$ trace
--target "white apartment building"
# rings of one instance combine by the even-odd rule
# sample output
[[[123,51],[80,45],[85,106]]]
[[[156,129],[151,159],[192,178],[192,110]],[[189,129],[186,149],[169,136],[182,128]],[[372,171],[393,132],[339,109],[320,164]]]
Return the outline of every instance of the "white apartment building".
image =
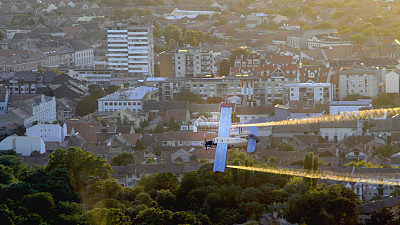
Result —
[[[175,53],[175,77],[205,77],[208,75],[215,75],[216,71],[214,65],[214,52],[203,52],[201,47],[184,47],[186,48],[177,49]]]
[[[307,103],[308,102],[318,102],[323,104],[328,103],[333,101],[333,85],[330,83],[316,83],[310,82],[308,83],[288,83],[284,84],[284,103],[291,101],[303,102]]]
[[[154,72],[154,55],[153,32],[153,26],[141,25],[124,22],[117,22],[108,28],[108,53],[109,69],[112,69],[120,71],[122,70],[127,73],[126,76],[136,76],[140,75],[153,76]]]
[[[53,97],[49,97],[42,94],[40,100],[32,105],[32,123],[33,121],[44,122],[53,122],[57,120],[56,105],[56,100],[54,96]]]
[[[138,112],[142,110],[143,100],[159,100],[158,93],[158,88],[152,87],[141,86],[134,88],[132,87],[124,90],[115,92],[102,98],[98,99],[98,112],[105,112],[103,111],[110,112],[117,111],[127,109]]]
[[[378,82],[378,70],[375,68],[370,69],[370,68],[356,68],[352,69],[344,69],[339,71],[339,99],[341,100],[348,95],[353,95],[358,94],[361,96],[367,96],[371,98],[375,96],[379,93]]]

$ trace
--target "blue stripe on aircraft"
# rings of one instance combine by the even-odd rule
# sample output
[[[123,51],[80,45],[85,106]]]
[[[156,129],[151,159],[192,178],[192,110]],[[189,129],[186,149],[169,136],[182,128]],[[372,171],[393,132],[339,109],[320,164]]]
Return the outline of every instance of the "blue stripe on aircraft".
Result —
[[[221,109],[221,113],[219,125],[218,137],[229,137],[230,133],[231,122],[232,108],[228,107],[222,107]],[[228,144],[226,143],[218,143],[217,145],[213,171],[216,172],[224,172],[226,164],[227,156],[227,150]]]

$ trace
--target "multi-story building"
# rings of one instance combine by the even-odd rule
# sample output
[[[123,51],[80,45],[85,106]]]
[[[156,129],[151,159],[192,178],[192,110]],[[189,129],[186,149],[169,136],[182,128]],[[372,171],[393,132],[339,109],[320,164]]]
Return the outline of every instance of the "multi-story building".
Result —
[[[337,33],[336,29],[331,28],[329,29],[325,29],[305,30],[296,30],[292,31],[288,36],[287,34],[287,44],[291,47],[299,49],[307,49],[308,47],[308,40],[313,37],[319,34],[326,34]]]
[[[78,69],[70,70],[69,72],[69,76],[74,77],[77,75],[78,77],[82,77],[87,83],[87,85],[96,85],[108,87],[110,84],[112,76],[113,75],[115,71],[108,69],[103,69],[99,68],[97,69]]]
[[[46,66],[46,56],[39,52],[23,50],[11,49],[0,49],[0,71],[4,71],[8,72],[13,71],[34,71]]]
[[[139,76],[143,75],[148,76],[153,76],[154,72],[154,55],[153,32],[153,27],[148,25],[129,23],[125,21],[121,22],[117,22],[108,28],[108,54],[109,68],[120,71],[123,70],[130,76]]]
[[[324,48],[341,47],[347,47],[352,48],[353,44],[353,42],[351,41],[347,41],[342,38],[336,36],[336,34],[319,34],[309,39],[308,40],[308,49]]]
[[[175,51],[175,77],[205,77],[208,75],[215,75],[214,58],[214,52],[203,52],[201,47],[186,47],[184,48],[180,48]]]
[[[374,68],[358,67],[360,68],[355,67],[347,69],[343,69],[338,72],[339,80],[339,86],[338,84],[339,92],[339,99],[341,100],[349,95],[353,95],[358,94],[361,96],[374,97],[379,93],[378,84],[378,69]]]
[[[152,87],[141,86],[134,88],[130,88],[118,91],[99,99],[98,100],[98,112],[112,112],[127,109],[138,112],[142,110],[143,101],[148,100],[159,100],[158,88]]]
[[[75,62],[74,66],[78,68],[87,67],[94,67],[94,52],[92,46],[87,42],[83,40],[68,40],[68,41],[70,45],[74,50],[74,62]]]
[[[58,41],[40,41],[42,42],[38,42],[34,43],[35,48],[41,52],[46,58],[46,66],[49,67],[58,67],[63,66],[67,68],[74,66],[75,57],[74,50],[73,48],[66,44],[66,42]]]
[[[313,106],[317,103],[325,104],[333,101],[333,91],[332,84],[328,83],[316,83],[310,82],[308,83],[290,83],[284,84],[284,98],[283,100],[284,104],[290,101],[295,101],[310,104]]]
[[[28,127],[32,126],[33,122],[53,122],[57,120],[56,111],[56,101],[55,97],[50,97],[43,95],[11,95],[9,101],[8,112],[4,115],[1,116],[0,122],[0,126],[7,126],[13,124],[24,125],[22,126]]]
[[[56,72],[52,71],[47,72],[40,73],[36,72],[16,72],[0,73],[0,84],[1,84],[9,89],[9,94],[13,95],[14,94],[35,94],[38,87],[52,87],[52,82],[56,76]]]

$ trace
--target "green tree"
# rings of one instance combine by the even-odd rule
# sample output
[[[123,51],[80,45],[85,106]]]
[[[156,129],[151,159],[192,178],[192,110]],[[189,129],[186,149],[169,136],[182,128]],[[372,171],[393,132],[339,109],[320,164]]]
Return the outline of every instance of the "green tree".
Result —
[[[128,164],[134,164],[136,161],[136,159],[134,155],[130,152],[124,152],[114,156],[111,160],[111,165],[114,166],[124,166]]]
[[[230,64],[228,60],[224,59],[223,59],[220,64],[219,67],[219,75],[222,76],[229,76],[230,70]]]
[[[371,220],[366,224],[370,225],[387,225],[394,224],[394,216],[390,209],[386,207],[381,207],[383,208],[379,211],[374,211],[371,216]]]
[[[394,104],[393,99],[388,95],[384,93],[380,93],[372,99],[372,105],[375,107],[380,107],[389,106]]]
[[[176,196],[168,190],[167,190],[162,189],[157,191],[157,195],[155,199],[159,206],[161,206],[165,209],[172,210],[174,209],[174,205],[176,200]]]
[[[224,102],[224,99],[222,97],[218,96],[212,96],[214,97],[209,97],[206,99],[206,103],[209,104],[214,104]]]
[[[151,189],[160,190],[165,189],[163,190],[168,190],[172,193],[174,194],[178,191],[179,184],[177,176],[169,172],[170,173],[162,173],[154,174],[150,176],[147,178],[143,178],[141,179],[139,184],[143,186],[145,186],[144,187],[146,191],[150,191]]]
[[[54,95],[54,91],[48,86],[44,87],[37,87],[36,92],[38,94],[43,94],[47,96],[52,96]]]
[[[140,139],[140,137],[136,142],[135,146],[135,150],[143,150],[144,148],[144,147],[141,142]]]
[[[288,211],[288,219],[291,221],[296,221],[299,223],[303,223],[311,225],[326,224],[336,224],[341,220],[343,224],[356,225],[358,217],[357,212],[358,199],[356,194],[352,190],[347,188],[342,185],[330,185],[312,190],[308,190],[304,195],[292,195],[288,202],[289,206]]]
[[[187,31],[186,33],[185,31],[184,42],[186,44],[190,44],[192,46],[198,46],[199,43],[204,39],[204,35],[203,32],[199,31]]]
[[[173,40],[177,43],[179,43],[182,39],[182,31],[179,27],[172,25],[168,25],[164,27],[162,31],[162,35],[164,36],[166,43],[170,43],[171,40]]]
[[[15,182],[16,180],[13,174],[13,170],[10,167],[0,164],[0,184],[9,184]]]
[[[41,192],[39,193],[38,193],[26,195],[21,200],[23,204],[30,212],[37,213],[41,216],[45,218],[47,218],[51,215],[52,211],[55,206],[55,203],[53,198],[51,194],[46,192]]]
[[[246,56],[251,53],[251,52],[243,48],[238,48],[231,51],[231,56],[229,66],[232,67],[234,66],[235,59],[240,56],[242,55]]]
[[[168,126],[170,131],[179,131],[180,129],[180,125],[178,121],[175,121],[175,120],[172,116],[169,120]]]
[[[201,96],[195,93],[193,93],[188,90],[182,90],[181,92],[177,93],[176,101],[184,101],[195,102],[200,104],[204,102],[204,101],[201,97]]]
[[[158,123],[155,129],[154,128],[154,133],[163,133],[164,127],[163,129],[163,124],[162,123]]]
[[[108,208],[96,208],[92,210],[85,213],[85,218],[88,224],[99,225],[105,225],[103,224],[112,225],[128,225],[132,224],[130,217],[120,210],[121,209],[112,208],[106,209]]]
[[[49,157],[49,161],[45,168],[45,169],[49,171],[58,168],[66,168],[71,184],[77,192],[85,188],[89,184],[90,180],[89,178],[93,178],[102,180],[106,180],[111,178],[112,168],[104,159],[94,155],[92,153],[83,151],[81,148],[75,147],[71,147],[66,149],[58,149],[53,152]]]
[[[313,28],[316,29],[322,29],[335,28],[335,27],[332,23],[328,22],[324,22],[320,23],[314,26]]]
[[[281,15],[286,16],[290,18],[292,18],[296,16],[297,14],[297,10],[294,8],[290,8],[291,7],[287,8],[283,8],[279,13]]]
[[[288,143],[282,143],[277,146],[277,151],[294,151],[294,147]]]
[[[367,40],[365,36],[361,34],[356,34],[354,35],[350,35],[349,38],[350,40],[355,42],[355,43],[359,45],[363,45]]]

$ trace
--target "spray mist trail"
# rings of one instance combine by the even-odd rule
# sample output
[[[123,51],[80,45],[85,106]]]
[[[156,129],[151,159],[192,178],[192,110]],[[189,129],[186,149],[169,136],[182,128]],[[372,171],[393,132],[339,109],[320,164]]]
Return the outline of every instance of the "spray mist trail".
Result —
[[[376,175],[380,177],[373,177],[372,174],[356,174],[352,175],[330,171],[326,170],[319,173],[307,173],[300,169],[289,169],[269,168],[249,167],[243,166],[227,165],[228,168],[247,170],[268,173],[283,175],[298,176],[296,177],[314,178],[339,181],[350,182],[360,182],[372,184],[378,184],[396,186],[400,186],[400,181],[394,177],[396,176],[399,177],[398,173],[392,175],[392,177],[384,176],[382,174]]]
[[[319,117],[315,117],[304,119],[287,120],[274,122],[259,123],[247,124],[237,124],[231,126],[238,127],[262,126],[276,126],[293,125],[297,125],[314,124],[324,122],[334,122],[338,123],[346,121],[365,120],[375,118],[382,117],[386,115],[390,117],[396,115],[400,113],[400,107],[397,108],[379,109],[366,110],[357,112],[349,112],[345,114],[331,115],[327,115]]]

